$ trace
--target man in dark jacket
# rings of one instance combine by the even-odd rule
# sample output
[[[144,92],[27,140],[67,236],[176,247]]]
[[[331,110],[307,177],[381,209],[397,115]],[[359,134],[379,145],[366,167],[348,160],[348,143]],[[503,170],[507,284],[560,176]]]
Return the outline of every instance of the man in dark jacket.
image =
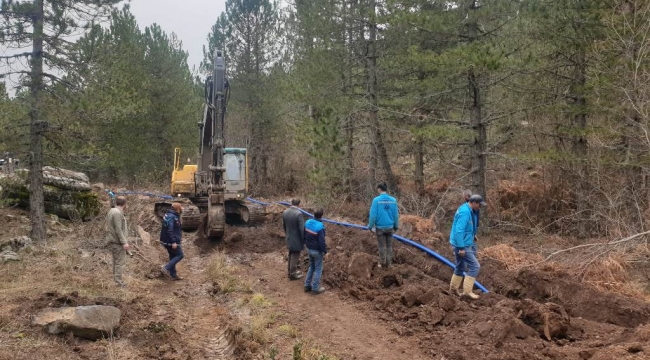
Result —
[[[304,287],[305,292],[310,292],[313,294],[319,294],[325,291],[325,288],[320,286],[320,282],[323,268],[323,261],[327,253],[327,246],[325,240],[325,228],[322,222],[323,210],[319,209],[314,212],[314,219],[309,219],[305,224],[305,242],[309,256],[309,260],[310,264]]]
[[[164,276],[173,280],[183,280],[177,273],[176,268],[176,264],[182,260],[184,256],[181,246],[182,230],[181,228],[180,215],[182,211],[182,207],[180,203],[173,203],[172,208],[165,214],[162,223],[160,238],[160,242],[166,249],[168,253],[170,261],[165,265],[161,267],[161,271]]]
[[[297,270],[300,255],[305,243],[304,235],[305,229],[305,224],[303,215],[298,207],[300,204],[300,200],[295,198],[290,201],[292,206],[283,212],[283,225],[286,237],[287,247],[289,252],[288,257],[288,276],[290,280],[296,280],[302,278],[303,274]]]

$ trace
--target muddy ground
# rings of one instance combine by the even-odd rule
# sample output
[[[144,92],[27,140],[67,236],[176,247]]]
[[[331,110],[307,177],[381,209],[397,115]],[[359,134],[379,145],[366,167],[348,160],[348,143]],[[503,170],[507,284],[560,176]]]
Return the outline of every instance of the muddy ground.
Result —
[[[569,274],[549,269],[523,269],[517,272],[505,270],[504,266],[493,260],[483,259],[479,280],[492,291],[474,302],[459,298],[447,291],[451,269],[416,250],[396,243],[396,264],[388,270],[377,268],[376,243],[371,233],[328,225],[328,238],[331,254],[325,265],[324,282],[331,290],[329,298],[335,297],[383,325],[399,336],[399,340],[418,344],[420,352],[432,358],[469,359],[479,354],[486,359],[650,359],[650,349],[646,343],[650,335],[650,302],[601,291],[590,285],[581,283]],[[263,260],[247,260],[252,263],[269,261],[267,253],[279,258],[283,252],[279,216],[275,217],[264,232],[245,234],[242,241],[224,249],[231,257],[254,253]],[[444,241],[427,244],[449,258],[452,253]],[[288,286],[283,267],[271,286]],[[277,261],[274,267],[282,267],[285,263]],[[339,310],[338,317],[349,316]],[[297,288],[303,284],[290,285]]]
[[[650,358],[650,302],[600,290],[552,267],[540,267],[511,271],[495,260],[483,259],[479,280],[492,291],[473,302],[448,293],[449,268],[411,248],[395,243],[395,265],[389,269],[377,268],[376,243],[371,233],[327,225],[331,254],[326,261],[323,281],[328,291],[318,297],[302,292],[302,282],[286,279],[286,256],[279,214],[270,214],[266,225],[256,228],[228,227],[229,238],[218,244],[208,243],[192,234],[184,234],[186,256],[178,270],[186,279],[175,283],[158,278],[157,270],[165,256],[157,244],[140,242],[129,264],[128,289],[116,289],[110,282],[110,258],[100,249],[102,222],[79,224],[51,221],[51,242],[23,256],[23,261],[0,266],[0,359],[428,359],[646,359]],[[123,310],[122,326],[114,338],[92,343],[67,336],[50,336],[29,325],[29,317],[44,307],[85,305],[89,304],[111,304]],[[153,202],[139,198],[130,215],[132,227],[139,223],[155,239],[160,228],[147,210]],[[23,235],[27,229],[24,213],[0,210],[0,214],[15,229],[1,237]],[[426,243],[447,257],[451,255],[445,240]]]

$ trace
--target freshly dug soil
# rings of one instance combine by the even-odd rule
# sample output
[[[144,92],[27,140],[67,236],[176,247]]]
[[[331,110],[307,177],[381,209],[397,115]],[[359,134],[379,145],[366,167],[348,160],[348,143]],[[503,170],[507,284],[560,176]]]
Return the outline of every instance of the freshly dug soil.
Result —
[[[434,358],[457,359],[470,359],[478,354],[485,359],[603,359],[613,356],[632,359],[650,358],[650,347],[642,343],[649,338],[650,304],[641,300],[599,290],[587,284],[580,283],[567,274],[535,269],[525,269],[517,272],[507,270],[496,261],[484,259],[478,279],[491,291],[475,302],[448,292],[451,269],[416,250],[395,242],[395,263],[390,269],[378,268],[376,241],[371,233],[327,224],[330,257],[326,260],[323,281],[341,300],[355,304],[358,309],[387,324],[401,337],[415,338],[425,352]],[[222,245],[229,254],[285,252],[283,236],[278,219],[271,219],[264,227],[239,230],[243,238],[235,243]],[[447,257],[451,254],[446,243],[440,241],[429,245]],[[610,345],[626,350],[612,350]]]

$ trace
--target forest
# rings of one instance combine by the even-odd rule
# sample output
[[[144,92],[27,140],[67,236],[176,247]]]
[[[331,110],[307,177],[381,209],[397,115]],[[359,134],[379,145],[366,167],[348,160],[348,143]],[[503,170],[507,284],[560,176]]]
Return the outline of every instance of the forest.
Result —
[[[88,173],[93,179],[137,189],[168,186],[175,146],[191,157],[198,148],[197,124],[204,108],[203,80],[211,67],[212,53],[219,48],[225,52],[231,90],[226,127],[228,146],[248,147],[251,155],[251,181],[256,195],[273,196],[300,193],[327,207],[347,202],[368,202],[378,182],[385,181],[400,200],[402,211],[449,222],[444,204],[458,202],[460,190],[467,188],[487,198],[489,228],[507,232],[548,233],[579,237],[621,237],[647,231],[650,208],[649,164],[650,78],[650,2],[639,0],[299,0],[288,2],[265,0],[227,0],[225,13],[215,14],[215,24],[205,36],[204,59],[199,68],[188,67],[188,54],[176,35],[154,25],[141,29],[128,7],[115,0],[39,0],[32,2],[3,0],[0,12],[0,60],[5,81],[0,93],[0,153],[11,152],[30,166],[64,166]],[[40,38],[40,48],[31,47]]]

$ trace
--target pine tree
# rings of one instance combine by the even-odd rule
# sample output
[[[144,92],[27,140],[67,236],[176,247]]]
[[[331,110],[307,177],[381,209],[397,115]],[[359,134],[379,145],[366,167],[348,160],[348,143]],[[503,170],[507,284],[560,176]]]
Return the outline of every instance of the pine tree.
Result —
[[[46,240],[46,232],[44,212],[43,181],[42,171],[43,163],[43,137],[49,126],[48,117],[44,110],[43,103],[44,92],[49,85],[60,81],[53,70],[65,68],[69,63],[71,44],[65,37],[89,29],[98,18],[107,14],[108,10],[120,0],[44,0],[24,1],[2,0],[0,7],[0,15],[4,20],[0,28],[0,43],[16,48],[24,48],[31,45],[32,51],[2,57],[10,67],[10,73],[26,75],[30,91],[30,155],[28,160],[30,172],[30,207],[31,229],[30,235],[33,240],[42,242]],[[15,69],[15,60],[29,58],[29,70]]]

